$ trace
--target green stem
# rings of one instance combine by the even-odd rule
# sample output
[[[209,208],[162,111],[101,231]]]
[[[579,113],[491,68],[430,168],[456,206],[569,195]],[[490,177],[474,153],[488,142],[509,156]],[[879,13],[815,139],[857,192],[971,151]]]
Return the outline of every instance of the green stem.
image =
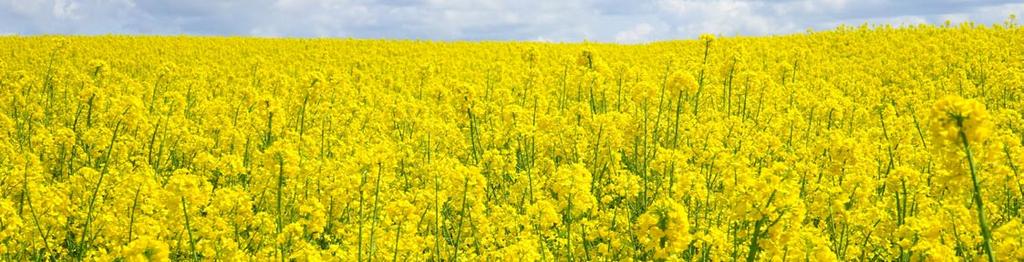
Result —
[[[464,189],[462,197],[462,207],[460,212],[460,216],[458,224],[456,227],[457,229],[456,238],[454,244],[454,251],[451,261],[458,261],[458,257],[459,249],[462,243],[461,244],[462,237],[461,239],[463,229],[462,228],[463,222],[465,218],[468,206],[467,203],[469,174],[466,174],[464,180]]]
[[[99,175],[96,185],[93,190],[88,206],[86,220],[83,229],[82,235],[79,243],[82,244],[81,249],[76,252],[77,258],[80,262],[82,259],[84,254],[88,249],[89,244],[88,233],[89,228],[92,221],[95,204],[99,191],[106,173],[107,173],[109,165],[109,160],[113,145],[116,140],[120,126],[120,121],[118,121],[113,132],[112,138],[106,152],[106,156],[103,168]]]
[[[375,254],[375,230],[376,224],[378,220],[378,209],[379,197],[381,182],[381,174],[383,173],[383,169],[382,164],[378,163],[378,175],[376,179],[376,183],[374,197],[374,202],[372,208],[372,213],[373,219],[371,222],[370,232],[369,241],[370,239],[369,247],[369,251],[368,258],[372,260]]]
[[[39,235],[42,239],[44,244],[45,250],[49,251],[50,249],[46,234],[44,234],[41,228],[37,214],[35,213],[35,209],[32,203],[31,198],[31,194],[28,187],[28,162],[26,162],[26,172],[24,172],[23,188],[23,192],[28,205],[29,209],[31,215],[37,231]]]
[[[434,237],[435,244],[434,248],[434,256],[435,260],[440,258],[440,239],[441,231],[440,209],[438,196],[439,192],[439,183],[437,175],[435,173],[434,180],[434,195],[435,221],[434,230],[435,228]]]
[[[395,240],[393,257],[392,261],[395,262],[397,261],[397,259],[399,248],[399,242],[401,234],[402,227],[402,223],[400,220],[396,231],[396,235]]]
[[[127,242],[131,243],[133,236],[133,227],[135,219],[135,213],[137,209],[138,205],[138,199],[140,194],[141,188],[141,184],[137,189],[134,198],[132,207],[130,213],[130,219],[128,231],[128,235]]]
[[[279,168],[279,172],[277,184],[276,201],[277,208],[276,229],[278,235],[281,235],[283,230],[283,207],[282,198],[284,183],[285,178],[283,174],[283,157],[280,155],[278,155]],[[278,248],[281,255],[281,261],[285,261],[284,246],[279,246]]]
[[[194,261],[199,261],[198,254],[196,252],[195,242],[193,236],[190,224],[190,220],[188,214],[188,209],[186,199],[182,195],[181,200],[184,216],[185,226],[187,233],[191,251],[191,254]]]
[[[989,262],[995,261],[992,251],[991,244],[991,232],[985,215],[979,180],[976,172],[975,165],[970,147],[966,136],[963,130],[962,122],[958,123],[960,127],[959,135],[967,158],[970,169],[974,192],[973,197],[977,208],[979,224],[983,238],[983,248],[985,251]]]
[[[698,79],[698,89],[694,97],[694,104],[693,109],[694,107],[693,113],[696,117],[698,113],[699,100],[704,86],[705,76],[705,68],[707,64],[710,46],[710,41],[705,41],[705,45],[704,52],[701,69]]]

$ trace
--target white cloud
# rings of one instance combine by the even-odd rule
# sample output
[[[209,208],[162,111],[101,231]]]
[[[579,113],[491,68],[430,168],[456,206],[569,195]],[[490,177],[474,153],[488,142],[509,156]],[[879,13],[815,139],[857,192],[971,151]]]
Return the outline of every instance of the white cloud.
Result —
[[[859,25],[865,23],[872,25],[877,25],[886,24],[894,26],[907,26],[928,23],[928,18],[921,16],[897,16],[893,17],[888,17],[865,19],[859,19],[841,20],[824,24],[829,28],[837,26],[841,24],[852,25]]]
[[[800,32],[808,28],[829,29],[839,24],[884,23],[908,24],[971,21],[985,24],[1000,23],[1012,13],[1024,16],[1024,4],[1006,0],[777,0],[653,0],[631,1],[601,0],[299,0],[29,0],[0,0],[0,31],[24,34],[167,34],[354,37],[359,38],[385,38],[489,40],[606,41],[633,43],[668,39],[693,38],[702,33],[726,35],[761,35]]]
[[[640,43],[649,40],[649,35],[654,29],[650,24],[646,23],[640,23],[629,29],[616,34],[615,39],[616,42],[625,43]]]
[[[724,35],[751,34],[760,35],[789,32],[794,31],[791,24],[787,22],[785,17],[770,14],[764,11],[770,9],[772,4],[764,2],[729,0],[703,2],[683,0],[660,0],[659,5],[666,11],[666,18],[678,25],[675,27],[677,35],[689,38],[694,37],[702,33],[708,33]]]
[[[1010,15],[1015,15],[1018,23],[1019,23],[1022,16],[1024,16],[1024,3],[1014,3],[1012,4],[1007,4],[1001,5],[980,7],[970,14],[966,15],[968,19],[980,19],[984,17],[991,19],[1000,19],[997,21],[988,21],[991,23],[1007,20]]]
[[[65,0],[56,0],[53,6],[53,16],[57,18],[62,18],[75,19],[82,18],[74,13],[78,10],[78,4],[75,2],[69,2]]]

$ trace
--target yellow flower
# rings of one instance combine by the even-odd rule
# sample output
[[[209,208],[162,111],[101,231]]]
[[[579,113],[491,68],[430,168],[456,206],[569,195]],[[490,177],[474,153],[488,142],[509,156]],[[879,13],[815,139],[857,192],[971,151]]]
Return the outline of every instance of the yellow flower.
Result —
[[[989,137],[992,132],[993,125],[990,119],[991,117],[986,110],[984,105],[978,101],[973,99],[965,99],[958,96],[949,95],[937,101],[932,108],[932,117],[934,120],[932,127],[932,134],[936,141],[943,143],[950,141],[956,141],[957,145],[961,139],[961,132],[965,137],[968,143],[980,143],[985,141]]]
[[[169,257],[170,253],[168,244],[148,236],[142,236],[137,239],[129,243],[120,253],[120,257],[128,261],[170,261]]]
[[[92,74],[97,75],[101,73],[106,70],[108,66],[106,61],[98,59],[94,59],[89,61],[89,69]]]
[[[696,92],[698,88],[698,84],[695,78],[691,74],[681,70],[677,70],[669,78],[667,84],[668,92],[675,94],[683,94],[680,92],[684,92],[687,94],[692,94]]]
[[[532,214],[532,216],[536,219],[536,223],[541,226],[542,229],[547,229],[561,224],[561,218],[555,208],[554,204],[547,200],[540,200],[535,203],[529,207],[528,213]]]
[[[574,164],[572,165],[559,167],[553,175],[550,187],[558,198],[560,209],[572,208],[567,210],[576,213],[585,212],[590,210],[595,207],[597,200],[591,193],[592,177],[589,171],[581,164]]]
[[[581,52],[577,58],[576,62],[577,66],[584,67],[584,68],[593,69],[595,60],[595,56],[594,52],[588,49],[586,49]]]
[[[700,41],[710,44],[711,42],[715,41],[716,38],[715,35],[706,33],[705,34],[701,34],[699,37]]]
[[[663,259],[682,251],[690,244],[691,236],[689,230],[689,220],[685,208],[680,204],[672,200],[664,199],[659,199],[652,204],[645,213],[638,218],[636,225],[641,244],[649,251],[653,251],[656,258]]]

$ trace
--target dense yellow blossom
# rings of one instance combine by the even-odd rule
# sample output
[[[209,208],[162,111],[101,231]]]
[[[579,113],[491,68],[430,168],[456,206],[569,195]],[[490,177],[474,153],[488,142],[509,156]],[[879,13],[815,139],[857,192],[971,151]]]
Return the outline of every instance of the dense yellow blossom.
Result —
[[[970,99],[964,99],[957,96],[946,96],[937,101],[933,107],[932,112],[932,117],[935,118],[933,128],[933,133],[936,137],[939,143],[946,141],[960,141],[960,131],[965,135],[967,140],[971,142],[978,143],[982,142],[990,136],[993,123],[990,119],[991,117],[986,110],[984,104],[976,100]]]
[[[1023,259],[1024,153],[1024,30],[1012,23],[989,26],[971,24],[898,28],[865,26],[774,37],[723,37],[706,34],[696,39],[633,45],[591,43],[461,42],[190,37],[64,36],[0,37],[0,260],[21,261],[382,261],[747,261],[1018,261]]]

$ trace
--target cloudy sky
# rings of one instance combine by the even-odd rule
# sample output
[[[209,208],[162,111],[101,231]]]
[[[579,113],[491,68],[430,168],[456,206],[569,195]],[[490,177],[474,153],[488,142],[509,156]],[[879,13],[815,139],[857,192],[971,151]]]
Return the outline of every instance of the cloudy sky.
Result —
[[[864,23],[912,24],[972,21],[987,24],[1004,22],[1011,14],[1024,15],[1024,4],[1019,1],[989,0],[778,0],[771,1],[739,0],[645,0],[628,1],[606,0],[0,0],[0,34],[82,34],[215,35],[382,38],[450,40],[488,40],[595,41],[631,43],[668,39],[692,38],[704,32],[722,35],[766,35],[829,29],[841,24],[856,25]]]

